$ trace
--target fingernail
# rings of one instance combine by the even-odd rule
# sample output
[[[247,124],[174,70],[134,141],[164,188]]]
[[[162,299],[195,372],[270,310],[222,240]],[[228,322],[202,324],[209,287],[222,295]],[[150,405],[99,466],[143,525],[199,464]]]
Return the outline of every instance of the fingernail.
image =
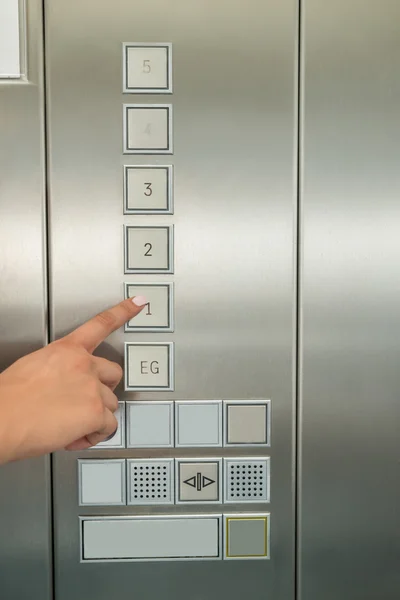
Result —
[[[132,299],[133,304],[134,304],[139,307],[143,307],[144,306],[148,303],[147,299],[143,296],[137,296]]]

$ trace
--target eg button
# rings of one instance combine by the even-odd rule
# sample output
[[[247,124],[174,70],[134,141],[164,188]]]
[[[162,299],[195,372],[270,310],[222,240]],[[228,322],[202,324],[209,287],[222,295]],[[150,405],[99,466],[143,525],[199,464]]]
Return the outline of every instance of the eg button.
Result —
[[[173,343],[126,343],[125,348],[125,391],[148,391],[173,390]]]

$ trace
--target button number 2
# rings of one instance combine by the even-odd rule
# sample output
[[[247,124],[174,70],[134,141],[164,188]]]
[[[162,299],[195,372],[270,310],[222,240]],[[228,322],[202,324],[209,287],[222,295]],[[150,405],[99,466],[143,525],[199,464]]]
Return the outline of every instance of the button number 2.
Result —
[[[147,243],[143,246],[147,249],[144,255],[145,256],[151,257],[152,255],[150,253],[152,249],[152,244],[148,243]]]

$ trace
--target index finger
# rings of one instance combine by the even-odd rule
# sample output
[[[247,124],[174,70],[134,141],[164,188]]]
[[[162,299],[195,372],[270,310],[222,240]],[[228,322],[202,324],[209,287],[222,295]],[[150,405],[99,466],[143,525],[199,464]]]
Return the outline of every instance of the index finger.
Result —
[[[73,343],[83,347],[91,353],[112,333],[121,327],[128,321],[140,313],[143,308],[147,303],[147,299],[141,295],[125,300],[115,306],[100,313],[79,327],[74,331],[65,337]]]

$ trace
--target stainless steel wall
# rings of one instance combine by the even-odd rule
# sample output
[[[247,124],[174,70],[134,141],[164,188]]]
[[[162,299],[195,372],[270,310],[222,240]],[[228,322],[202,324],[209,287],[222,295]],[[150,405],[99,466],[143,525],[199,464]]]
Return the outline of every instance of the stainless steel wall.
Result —
[[[24,75],[20,80],[10,81],[0,80],[0,336],[0,370],[4,369],[21,356],[46,344],[46,297],[45,230],[44,226],[45,204],[44,131],[43,78],[43,22],[41,1],[31,0],[27,8],[26,33],[26,51],[28,59]],[[0,596],[6,600],[28,598],[49,599],[51,578],[50,547],[49,459],[45,458],[0,467]]]
[[[272,398],[271,561],[111,564],[80,564],[78,515],[144,514],[147,507],[78,508],[77,457],[142,457],[144,451],[120,450],[56,455],[54,464],[56,600],[71,600],[83,594],[90,600],[135,594],[143,600],[165,597],[188,600],[253,597],[286,600],[294,595],[294,336],[296,197],[296,96],[297,3],[291,0],[212,1],[199,2],[150,0],[140,4],[122,0],[110,3],[52,0],[46,3],[50,165],[52,322],[55,336],[62,335],[95,312],[123,298],[123,282],[174,280],[176,325],[174,334],[125,334],[121,331],[110,337],[100,353],[122,362],[124,341],[175,341],[175,391],[171,393],[120,393],[120,399],[229,399]],[[174,155],[168,157],[122,156],[122,107],[124,102],[173,102],[174,112]],[[122,42],[173,42],[174,96],[122,96]],[[122,165],[150,163],[175,165],[174,216],[123,216]],[[123,223],[141,225],[175,223],[175,272],[173,276],[129,275],[123,274]],[[157,511],[175,514],[187,512],[187,507],[175,506]],[[200,513],[211,509],[197,506],[190,509]],[[195,455],[180,449],[174,455]]]
[[[397,600],[400,596],[399,476],[400,370],[400,286],[399,282],[400,242],[399,230],[400,204],[399,140],[400,136],[400,4],[393,0],[366,3],[361,0],[327,2],[304,0],[303,5],[303,78],[302,160],[302,306],[301,373],[302,378],[301,445],[301,526],[299,530],[300,600],[378,600]]]

